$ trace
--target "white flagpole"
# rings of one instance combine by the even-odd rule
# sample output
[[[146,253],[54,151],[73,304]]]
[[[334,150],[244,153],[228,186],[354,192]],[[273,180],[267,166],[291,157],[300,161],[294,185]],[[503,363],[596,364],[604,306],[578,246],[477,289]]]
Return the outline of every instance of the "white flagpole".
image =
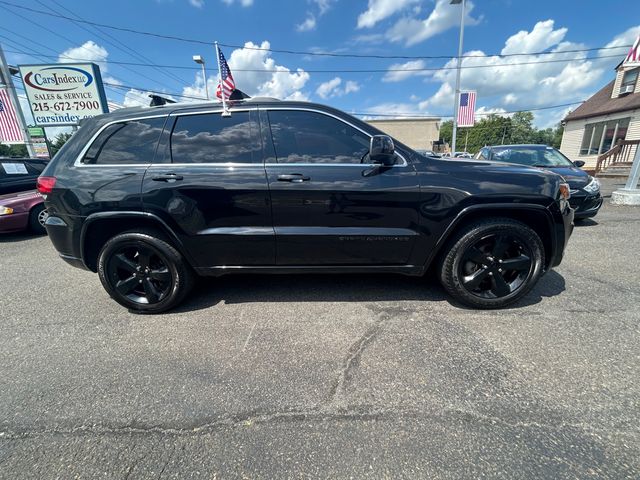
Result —
[[[226,116],[230,114],[227,109],[226,102],[222,80],[222,74],[220,60],[220,52],[217,40],[215,42],[216,54],[217,60],[219,77],[218,77],[221,96],[223,107],[223,116]]]

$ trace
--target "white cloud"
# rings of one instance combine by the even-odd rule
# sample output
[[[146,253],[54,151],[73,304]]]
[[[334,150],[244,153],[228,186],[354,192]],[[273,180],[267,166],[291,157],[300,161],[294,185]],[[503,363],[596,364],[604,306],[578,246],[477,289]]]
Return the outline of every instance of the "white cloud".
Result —
[[[336,0],[307,0],[314,5],[317,12],[314,12],[313,9],[307,11],[306,17],[304,21],[296,25],[296,31],[301,32],[305,32],[315,30],[317,26],[318,19],[330,10],[333,4]]]
[[[325,99],[330,97],[334,91],[338,88],[342,81],[340,77],[336,77],[326,82],[324,82],[317,88],[316,92],[321,98]]]
[[[516,53],[530,53],[543,51],[561,42],[564,38],[568,30],[567,28],[560,28],[554,31],[554,20],[549,20],[538,22],[530,32],[523,30],[515,34],[508,38],[501,52],[504,55]]]
[[[311,76],[300,67],[294,71],[282,65],[277,65],[274,59],[270,57],[270,44],[267,40],[258,45],[251,42],[245,42],[245,48],[234,50],[228,58],[228,62],[237,88],[252,96],[266,96],[287,99],[303,100],[307,98],[306,94],[302,91]],[[204,98],[204,85],[201,74],[197,74],[193,85],[183,88],[183,94],[186,95]],[[217,82],[217,75],[212,75],[207,79],[210,95],[213,98]],[[258,47],[262,50],[254,50]]]
[[[231,5],[235,3],[235,2],[239,3],[242,7],[249,7],[253,5],[253,0],[222,0],[224,4]]]
[[[316,27],[316,19],[314,15],[313,14],[309,14],[307,18],[301,23],[296,26],[296,30],[299,32],[302,32],[314,30]]]
[[[419,0],[369,0],[367,10],[359,15],[357,23],[357,28],[371,28],[377,23],[387,18],[404,9],[408,6],[417,2]]]
[[[339,77],[334,78],[321,84],[316,90],[316,94],[322,98],[325,99],[338,96],[342,96],[347,94],[356,92],[360,90],[360,86],[357,82],[349,80],[344,83],[342,87],[343,80]]]
[[[409,17],[405,17],[397,21],[395,25],[385,33],[387,37],[391,42],[402,42],[409,46],[422,42],[459,24],[460,20],[460,5],[451,5],[449,0],[437,0],[434,8],[426,19],[422,20]],[[475,18],[470,15],[474,7],[474,3],[470,1],[466,3],[465,20],[465,25],[475,25],[480,22],[480,18]]]
[[[426,62],[423,60],[414,60],[401,64],[392,64],[385,75],[382,80],[385,82],[398,82],[417,75],[427,75],[428,71],[415,71],[417,70],[426,68]]]
[[[601,51],[596,58],[587,58],[587,52],[569,52],[569,50],[584,49],[585,45],[564,40],[567,34],[567,28],[555,28],[553,19],[536,23],[530,31],[521,31],[507,38],[502,53],[527,53],[545,51],[552,52],[544,55],[529,55],[509,57],[489,56],[479,50],[466,52],[462,63],[463,67],[481,66],[485,68],[462,68],[461,84],[462,90],[477,90],[478,101],[485,102],[493,100],[496,108],[512,111],[584,100],[601,86],[604,74],[608,74],[606,81],[613,79],[612,67],[618,62],[616,58],[600,58],[619,54],[622,61],[626,49]],[[435,94],[420,104],[422,108],[429,108],[442,112],[452,112],[457,59],[452,59],[444,66],[452,69],[433,72],[428,78],[441,83]],[[640,32],[639,26],[630,29],[614,38],[607,46],[629,45]],[[536,113],[536,124],[551,124],[558,121],[564,109]],[[566,62],[543,63],[551,60],[570,60]]]
[[[59,55],[58,62],[63,63],[71,63],[81,61],[88,61],[97,63],[100,67],[102,72],[107,72],[107,58],[109,54],[105,48],[92,41],[88,41],[78,47],[69,48]]]
[[[190,5],[191,5],[197,8],[202,8],[204,5],[205,4],[204,0],[189,0]]]
[[[312,0],[316,5],[319,11],[319,15],[324,15],[331,7],[335,0]]]

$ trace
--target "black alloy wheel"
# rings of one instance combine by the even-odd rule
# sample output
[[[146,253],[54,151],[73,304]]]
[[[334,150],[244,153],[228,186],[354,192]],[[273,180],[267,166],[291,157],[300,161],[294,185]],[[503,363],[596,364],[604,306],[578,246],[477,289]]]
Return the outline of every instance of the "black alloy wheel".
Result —
[[[166,261],[158,251],[147,245],[139,243],[130,245],[123,245],[112,254],[107,263],[107,272],[115,290],[121,295],[137,303],[148,304],[155,304],[163,300],[170,292],[173,280]]]
[[[119,303],[138,313],[157,313],[168,310],[178,304],[186,295],[190,289],[193,276],[190,269],[178,251],[169,243],[153,234],[136,232],[126,232],[109,240],[101,250],[98,261],[98,273],[103,285],[111,297]]]
[[[487,235],[465,250],[462,260],[459,264],[459,274],[462,279],[462,285],[472,294],[482,298],[501,298],[509,295],[522,286],[533,268],[530,249],[525,241],[512,234],[499,233]]]
[[[509,219],[486,219],[469,225],[457,234],[447,245],[440,269],[440,280],[444,287],[455,299],[468,306],[476,308],[501,308],[516,301],[529,292],[543,273],[544,259],[544,248],[539,236],[528,225]]]

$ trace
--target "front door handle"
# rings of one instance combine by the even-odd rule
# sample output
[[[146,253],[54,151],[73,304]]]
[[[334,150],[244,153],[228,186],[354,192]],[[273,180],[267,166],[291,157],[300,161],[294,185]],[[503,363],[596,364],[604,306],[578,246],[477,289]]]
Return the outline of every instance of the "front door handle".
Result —
[[[310,177],[300,174],[283,174],[277,176],[277,180],[280,181],[295,183],[301,183],[306,181],[310,181]]]
[[[179,180],[183,180],[183,176],[173,173],[166,173],[164,174],[160,174],[152,177],[153,182],[154,181],[159,181],[170,182]]]

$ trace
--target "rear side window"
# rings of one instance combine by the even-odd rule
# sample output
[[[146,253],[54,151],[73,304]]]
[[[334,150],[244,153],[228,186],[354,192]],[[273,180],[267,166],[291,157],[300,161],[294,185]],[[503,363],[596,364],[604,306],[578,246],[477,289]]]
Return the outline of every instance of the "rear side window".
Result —
[[[305,111],[272,110],[268,112],[272,136],[278,163],[317,163],[358,164],[362,162],[369,150],[370,137],[340,120],[320,113]]]
[[[165,121],[165,117],[160,117],[112,124],[105,128],[98,136],[86,153],[83,159],[83,163],[88,164],[108,165],[131,164],[148,164],[153,162],[156,148]]]
[[[257,141],[257,125],[252,119],[249,111],[243,112],[233,112],[231,116],[224,117],[219,113],[178,116],[171,137],[171,154],[173,163],[248,163],[261,162],[260,145]]]

